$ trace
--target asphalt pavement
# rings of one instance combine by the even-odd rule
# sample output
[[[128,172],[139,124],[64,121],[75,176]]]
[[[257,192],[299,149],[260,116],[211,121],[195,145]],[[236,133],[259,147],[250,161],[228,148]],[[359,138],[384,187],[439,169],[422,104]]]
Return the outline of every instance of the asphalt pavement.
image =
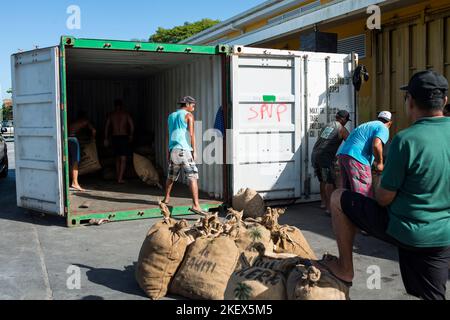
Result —
[[[0,181],[0,300],[143,300],[147,299],[134,280],[134,267],[143,241],[148,230],[158,220],[145,220],[113,223],[100,226],[83,227],[70,229],[65,226],[64,219],[31,213],[16,207],[14,155],[13,144],[9,142],[10,172],[8,179]],[[352,300],[409,300],[414,299],[405,293],[400,274],[397,251],[394,247],[369,237],[358,236],[355,246],[355,260],[356,276],[351,293]],[[291,206],[279,222],[296,226],[300,228],[318,256],[326,252],[337,254],[337,249],[332,230],[330,218],[326,216],[317,204]],[[186,218],[194,220],[198,217],[192,216]]]

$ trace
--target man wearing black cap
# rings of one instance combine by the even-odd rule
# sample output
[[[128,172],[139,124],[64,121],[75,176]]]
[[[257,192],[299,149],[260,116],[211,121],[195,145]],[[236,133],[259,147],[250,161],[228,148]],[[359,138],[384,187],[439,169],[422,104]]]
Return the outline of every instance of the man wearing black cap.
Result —
[[[348,131],[345,127],[350,120],[350,114],[344,110],[340,110],[336,116],[336,120],[326,126],[321,132],[318,140],[313,148],[312,159],[312,163],[315,169],[315,173],[320,183],[321,196],[322,204],[322,208],[325,208],[327,213],[330,214],[330,198],[336,187],[336,176],[334,166],[334,161],[336,157],[336,154],[343,141],[347,139],[349,135]]]
[[[444,109],[444,116],[446,117],[450,117],[450,104],[447,104]]]
[[[169,204],[172,190],[174,184],[179,178],[181,171],[183,171],[185,176],[188,181],[193,200],[193,206],[190,210],[196,213],[202,214],[202,210],[199,203],[199,193],[198,186],[199,172],[196,164],[197,156],[195,134],[195,119],[193,113],[195,110],[197,102],[193,97],[187,96],[178,101],[180,108],[169,116],[168,122],[169,132],[169,144],[168,148],[169,152],[169,165],[165,199],[162,201],[166,204]]]
[[[345,190],[337,190],[332,196],[332,206],[333,226],[336,234],[340,257],[326,256],[319,264],[350,285],[354,275],[352,250],[356,231],[360,229],[379,239],[393,244],[399,248],[399,262],[403,280],[407,293],[426,300],[444,300],[446,296],[446,287],[450,255],[450,119],[443,116],[443,109],[448,100],[448,81],[442,76],[431,70],[415,74],[408,85],[401,89],[406,91],[405,100],[406,113],[415,124],[397,135],[392,143],[380,186],[376,191],[376,200]]]

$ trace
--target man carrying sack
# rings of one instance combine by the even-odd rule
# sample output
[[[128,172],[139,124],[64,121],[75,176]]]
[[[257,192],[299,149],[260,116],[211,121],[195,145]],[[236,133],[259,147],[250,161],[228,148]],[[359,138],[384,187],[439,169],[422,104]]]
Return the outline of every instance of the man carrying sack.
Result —
[[[383,111],[378,116],[377,120],[362,125],[355,129],[350,135],[343,146],[338,155],[343,187],[352,191],[357,192],[365,196],[373,197],[372,178],[372,165],[375,165],[377,172],[382,173],[384,168],[383,149],[390,136],[389,129],[392,125],[392,114],[387,111]]]
[[[314,167],[316,175],[320,183],[322,204],[328,214],[330,214],[330,199],[332,194],[336,187],[336,178],[334,162],[335,162],[336,154],[343,141],[347,139],[349,135],[348,131],[345,127],[350,120],[350,115],[346,110],[341,110],[336,115],[336,120],[327,125],[321,132],[318,140],[313,148],[312,159],[312,163]]]
[[[336,276],[349,284],[354,278],[353,255],[353,245],[356,232],[360,229],[381,240],[399,247],[399,260],[403,281],[408,294],[427,300],[445,300],[450,256],[450,118],[443,117],[443,109],[448,100],[448,81],[442,76],[430,70],[415,74],[408,85],[401,89],[406,91],[405,100],[406,113],[414,123],[411,127],[399,133],[392,142],[380,187],[376,191],[376,201],[357,193],[339,189],[332,196],[332,206],[333,226],[336,234],[340,257],[325,256],[320,266],[326,268]]]

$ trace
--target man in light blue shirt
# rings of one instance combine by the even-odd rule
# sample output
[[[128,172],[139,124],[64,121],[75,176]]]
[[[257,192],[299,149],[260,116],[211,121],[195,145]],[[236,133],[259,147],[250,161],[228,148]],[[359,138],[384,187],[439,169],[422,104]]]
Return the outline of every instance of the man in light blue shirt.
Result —
[[[338,154],[342,180],[343,184],[343,188],[356,192],[368,197],[373,197],[372,178],[372,165],[374,165],[378,173],[383,172],[384,168],[383,149],[389,139],[389,129],[392,125],[392,114],[387,111],[383,111],[378,115],[378,120],[363,124],[353,131],[348,138]]]
[[[199,173],[196,163],[197,157],[197,153],[195,135],[195,119],[193,113],[195,110],[197,102],[193,97],[188,96],[181,99],[179,103],[180,108],[169,116],[168,123],[168,148],[169,152],[168,157],[169,162],[168,177],[166,185],[166,195],[163,202],[168,205],[170,201],[172,188],[174,184],[179,178],[182,170],[187,178],[192,195],[193,203],[192,211],[202,215],[202,209],[199,203],[199,191],[198,187]]]

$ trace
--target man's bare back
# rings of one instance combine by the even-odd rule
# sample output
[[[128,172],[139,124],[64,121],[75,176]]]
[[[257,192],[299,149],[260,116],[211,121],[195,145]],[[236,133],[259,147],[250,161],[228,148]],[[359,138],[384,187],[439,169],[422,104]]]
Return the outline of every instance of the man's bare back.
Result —
[[[117,111],[115,111],[111,114],[109,119],[111,127],[112,132],[112,136],[131,136],[133,132],[133,121],[129,113],[125,111],[121,110]]]

